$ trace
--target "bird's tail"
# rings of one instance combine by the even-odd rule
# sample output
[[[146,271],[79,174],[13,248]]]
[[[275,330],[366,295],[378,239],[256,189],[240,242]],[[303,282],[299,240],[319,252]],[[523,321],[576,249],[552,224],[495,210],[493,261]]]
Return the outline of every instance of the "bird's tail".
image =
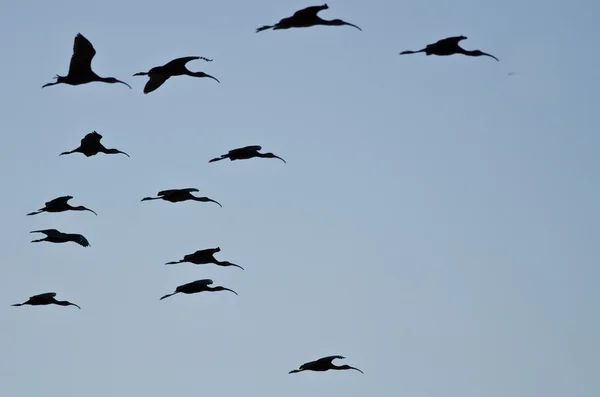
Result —
[[[176,292],[162,296],[159,300],[162,300],[169,297],[174,295],[178,293],[179,292]]]
[[[76,152],[77,149],[74,150],[65,152],[62,152],[59,156],[71,154]]]
[[[256,33],[261,32],[261,31],[270,29],[274,28],[274,25],[266,25],[261,27],[260,27],[256,29]]]

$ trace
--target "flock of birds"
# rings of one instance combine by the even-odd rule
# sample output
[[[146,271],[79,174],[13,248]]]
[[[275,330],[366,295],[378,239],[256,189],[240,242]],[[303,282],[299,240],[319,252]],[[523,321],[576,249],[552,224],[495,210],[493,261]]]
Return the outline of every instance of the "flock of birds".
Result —
[[[42,88],[58,84],[79,85],[93,82],[118,83],[131,87],[125,82],[112,77],[101,77],[92,70],[91,64],[96,52],[91,42],[80,33],[75,36],[73,51],[67,76],[55,75],[55,82],[44,84]],[[201,59],[210,63],[212,59],[196,56],[189,56],[172,60],[164,65],[151,68],[148,72],[139,72],[132,76],[148,76],[149,80],[142,91],[146,94],[155,91],[171,77],[185,75],[195,77],[205,77],[220,81],[216,78],[203,72],[193,72],[187,69],[186,64],[191,61]],[[327,4],[302,9],[272,25],[267,25],[257,28],[256,33],[269,29],[278,30],[294,28],[304,28],[318,25],[333,26],[350,26],[362,31],[358,26],[340,19],[324,20],[316,14],[329,8]],[[461,35],[442,39],[416,51],[402,51],[399,55],[421,53],[428,55],[448,56],[455,54],[461,54],[469,56],[487,56],[499,61],[495,56],[478,50],[466,50],[460,47],[459,42],[467,38]],[[99,153],[130,155],[117,149],[108,149],[101,143],[102,135],[94,131],[84,137],[77,148],[60,154],[82,153],[87,157],[93,156]],[[207,197],[198,197],[191,194],[199,190],[195,188],[185,188],[159,191],[156,197],[145,197],[141,201],[156,200],[160,199],[173,203],[188,201],[212,202],[222,207],[220,203]],[[221,251],[220,247],[199,250],[186,255],[180,260],[165,263],[169,265],[187,262],[195,264],[213,264],[226,267],[231,266],[244,270],[242,266],[226,261],[219,261],[213,256]],[[252,145],[231,150],[227,153],[208,161],[209,163],[227,159],[231,161],[255,158],[277,158],[285,163],[284,159],[272,153],[261,153],[262,147],[258,145]],[[84,247],[89,247],[90,243],[83,235],[74,233],[64,233],[55,229],[34,230],[30,233],[43,233],[46,237],[32,241],[58,243],[74,242]],[[212,287],[213,281],[209,279],[201,279],[176,287],[173,293],[162,296],[161,300],[177,294],[192,294],[209,291],[229,291],[237,295],[234,290],[220,286]],[[332,355],[302,364],[299,368],[289,372],[290,374],[309,370],[313,371],[342,370],[352,369],[363,373],[360,369],[347,365],[338,366],[332,363],[334,359],[344,359],[344,356]],[[73,196],[62,196],[46,202],[42,209],[26,214],[30,216],[44,212],[55,213],[67,211],[88,211],[98,215],[94,211],[84,206],[71,206],[69,202]],[[16,306],[30,305],[35,306],[53,304],[63,306],[74,306],[81,309],[77,304],[66,301],[57,300],[55,291],[32,296],[25,302],[11,305]]]

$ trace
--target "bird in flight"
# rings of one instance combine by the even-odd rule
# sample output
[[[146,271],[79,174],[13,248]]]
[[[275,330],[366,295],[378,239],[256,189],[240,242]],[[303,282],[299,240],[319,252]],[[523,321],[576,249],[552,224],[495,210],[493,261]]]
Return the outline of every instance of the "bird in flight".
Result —
[[[213,202],[217,204],[222,207],[220,203],[207,197],[197,197],[192,195],[191,192],[198,192],[199,190],[195,188],[185,188],[183,189],[175,189],[165,190],[158,192],[157,197],[146,197],[141,200],[142,201],[157,200],[161,199],[173,203],[185,201],[189,200],[203,202]]]
[[[54,304],[62,306],[75,306],[80,309],[82,309],[77,305],[67,301],[59,301],[55,299],[56,293],[54,292],[50,292],[32,296],[24,303],[15,304],[11,305],[16,307],[26,305],[30,305],[34,306]]]
[[[123,154],[130,158],[130,156],[126,153],[116,149],[108,149],[101,143],[102,135],[94,131],[89,133],[83,138],[81,139],[80,146],[74,150],[61,153],[60,155],[66,155],[78,152],[83,154],[87,157],[93,156],[99,153],[112,154]]]
[[[209,163],[218,161],[229,158],[231,161],[238,160],[243,160],[252,158],[256,157],[265,158],[275,158],[279,159],[285,163],[286,161],[282,158],[277,156],[272,153],[258,153],[263,148],[257,144],[252,146],[248,146],[231,150],[226,154],[222,155],[219,157],[209,160]]]
[[[346,370],[351,369],[356,370],[362,373],[364,372],[359,369],[348,365],[337,366],[331,362],[335,359],[345,359],[345,357],[337,355],[333,355],[335,356],[331,356],[320,358],[320,359],[302,364],[298,369],[290,371],[289,374],[296,373],[304,371],[316,371],[321,372],[329,370]]]
[[[29,232],[31,233],[42,233],[46,235],[46,238],[30,241],[34,243],[45,241],[55,243],[59,243],[74,242],[84,247],[89,247],[90,245],[87,239],[81,234],[77,234],[63,233],[55,229],[46,229],[44,230],[37,230]]]
[[[449,37],[428,45],[423,49],[416,51],[402,51],[399,55],[420,53],[424,52],[427,56],[432,55],[443,56],[447,56],[455,54],[461,54],[469,56],[487,56],[499,61],[495,56],[478,50],[466,50],[459,46],[459,42],[468,38],[462,35],[461,36]]]
[[[56,82],[44,84],[42,88],[62,83],[72,85],[79,85],[92,82],[119,83],[123,84],[131,88],[128,84],[113,77],[100,77],[92,70],[91,66],[92,60],[96,53],[92,43],[79,32],[74,39],[73,54],[71,58],[68,74],[65,76],[55,75]]]
[[[169,62],[165,65],[154,67],[147,72],[140,72],[133,75],[134,76],[148,76],[149,79],[144,88],[143,93],[147,94],[156,90],[171,77],[185,75],[195,77],[205,77],[213,79],[220,83],[218,79],[212,76],[202,72],[192,72],[185,67],[187,63],[193,60],[201,59],[212,63],[212,59],[196,56],[190,56],[188,57],[178,58]]]
[[[273,25],[267,25],[260,27],[256,30],[257,33],[268,29],[278,30],[294,28],[304,28],[318,25],[333,26],[339,26],[346,25],[354,27],[362,31],[361,28],[351,23],[346,22],[340,19],[328,20],[324,20],[317,15],[321,11],[325,10],[330,7],[326,4],[318,6],[310,6],[295,12],[292,16],[281,19],[279,22]]]
[[[199,250],[191,254],[185,255],[183,259],[178,261],[167,262],[166,265],[177,264],[187,262],[192,263],[197,265],[204,264],[215,264],[219,266],[232,266],[237,267],[244,270],[242,266],[226,261],[218,261],[215,257],[214,259],[214,254],[221,251],[220,247]]]
[[[162,296],[159,300],[162,300],[169,297],[179,293],[187,294],[191,294],[209,291],[213,292],[218,291],[229,291],[234,293],[238,295],[235,291],[221,286],[211,287],[210,286],[214,282],[210,279],[201,279],[182,285],[178,286],[173,293]]]
[[[46,212],[53,213],[62,212],[70,210],[77,211],[89,211],[97,215],[97,213],[90,209],[83,206],[78,206],[74,207],[67,203],[74,197],[70,196],[62,196],[46,202],[44,207],[36,211],[26,214],[29,216],[38,214],[42,212]]]

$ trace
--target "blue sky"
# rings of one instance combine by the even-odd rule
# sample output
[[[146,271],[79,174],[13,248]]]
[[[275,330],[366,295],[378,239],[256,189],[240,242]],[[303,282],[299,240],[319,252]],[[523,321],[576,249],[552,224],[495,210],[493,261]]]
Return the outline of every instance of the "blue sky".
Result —
[[[12,2],[0,6],[2,86],[0,128],[4,134],[0,160],[3,173],[0,298],[3,336],[0,340],[0,395],[26,397],[141,395],[150,397],[180,394],[290,396],[311,395],[445,397],[599,396],[598,233],[600,190],[598,186],[598,55],[593,52],[600,35],[594,18],[600,10],[594,1],[554,2],[455,2],[329,1],[323,19],[340,18],[361,26],[363,32],[344,26],[253,33],[256,29],[318,2],[261,0],[250,2],[173,1],[156,8],[147,2]],[[77,87],[62,85],[39,89],[56,74],[66,74],[75,34],[82,32],[98,50],[92,66],[99,75],[120,78],[134,87],[96,83]],[[213,58],[214,62],[192,61],[187,67],[211,74],[222,82],[177,76],[149,95],[141,93],[147,78],[132,75],[189,54]],[[490,52],[501,59],[397,55],[445,37],[464,34],[463,47]],[[132,155],[58,156],[94,129],[104,136],[103,143]],[[223,204],[139,202],[161,189],[193,187]],[[166,267],[164,263],[200,249],[221,246],[217,258],[240,264],[247,270],[188,264]],[[365,371],[286,374],[302,363],[334,353],[348,357],[343,362]],[[258,144],[288,161],[263,159],[208,164],[208,160],[236,147]],[[180,284],[206,277],[239,293],[219,292],[157,300]],[[32,243],[29,231],[47,228],[84,234],[92,245]],[[99,214],[72,212],[25,217],[51,199],[67,194]],[[9,307],[47,290],[82,307]]]

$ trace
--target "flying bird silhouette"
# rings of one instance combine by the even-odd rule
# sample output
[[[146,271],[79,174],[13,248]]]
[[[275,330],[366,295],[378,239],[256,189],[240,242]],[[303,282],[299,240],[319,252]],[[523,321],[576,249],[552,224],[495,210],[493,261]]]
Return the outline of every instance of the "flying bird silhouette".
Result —
[[[26,214],[29,216],[38,214],[42,212],[56,213],[70,210],[77,211],[89,211],[97,215],[96,212],[90,209],[83,206],[78,206],[74,207],[67,203],[74,197],[70,196],[62,196],[46,202],[44,207],[36,211]]]
[[[74,242],[84,247],[89,247],[90,245],[87,239],[83,235],[79,234],[63,233],[55,229],[46,229],[44,230],[37,230],[29,232],[31,233],[42,233],[46,235],[46,238],[30,241],[33,243],[45,241],[55,243],[59,243]]]
[[[351,369],[356,370],[362,373],[364,372],[359,369],[348,365],[337,366],[332,363],[333,359],[345,359],[345,357],[337,355],[333,355],[335,356],[330,356],[321,358],[317,360],[305,363],[300,366],[299,369],[290,371],[289,374],[296,373],[309,370],[310,371],[316,371],[321,372],[329,370],[346,370]]]
[[[161,199],[173,203],[185,201],[189,200],[203,202],[213,202],[217,204],[222,207],[220,203],[207,197],[197,197],[192,195],[191,192],[198,192],[199,190],[195,188],[185,188],[183,189],[175,189],[165,190],[158,192],[157,197],[146,197],[141,200],[142,201],[157,200]]]
[[[326,3],[320,6],[310,6],[295,12],[292,16],[281,19],[279,22],[273,25],[266,25],[256,29],[256,33],[269,29],[278,30],[294,28],[304,28],[318,25],[333,26],[339,26],[346,25],[354,27],[362,31],[362,29],[355,25],[344,21],[340,19],[328,20],[324,20],[317,15],[321,11],[330,8]]]
[[[499,61],[495,56],[478,50],[466,50],[459,46],[459,42],[468,38],[462,35],[461,36],[449,37],[428,45],[423,49],[416,51],[401,51],[399,55],[420,53],[424,52],[427,56],[432,55],[443,56],[447,56],[455,54],[461,54],[469,56],[487,56]]]
[[[248,146],[231,150],[226,154],[222,155],[219,157],[209,160],[209,163],[219,161],[228,158],[232,161],[237,160],[243,160],[252,158],[256,157],[265,158],[276,158],[281,160],[285,163],[286,161],[282,158],[277,156],[272,153],[258,153],[263,148],[257,144],[252,146]]]
[[[178,58],[169,62],[165,65],[154,67],[147,72],[140,72],[133,75],[134,76],[148,76],[149,79],[144,88],[143,93],[147,94],[157,89],[171,77],[184,75],[201,78],[205,77],[213,79],[220,83],[218,79],[212,76],[202,72],[192,72],[185,67],[187,63],[193,60],[201,59],[211,63],[213,59],[208,59],[204,57],[194,56],[189,56],[187,57]]]
[[[56,82],[44,84],[42,88],[62,83],[72,85],[79,85],[92,82],[119,83],[123,84],[131,88],[128,84],[113,77],[100,77],[92,70],[91,66],[92,60],[96,53],[92,43],[79,32],[74,39],[73,52],[70,62],[69,70],[66,76],[55,75]]]
[[[219,266],[232,266],[237,267],[244,270],[242,266],[226,261],[218,261],[215,257],[214,259],[214,254],[221,251],[220,247],[199,250],[191,254],[185,255],[183,259],[178,261],[167,262],[166,265],[177,264],[187,262],[192,263],[197,265],[204,264],[215,264]]]
[[[55,299],[56,293],[54,292],[50,292],[32,296],[24,303],[15,304],[11,305],[16,307],[26,305],[30,305],[34,306],[54,304],[62,306],[75,306],[80,309],[82,309],[78,305],[67,301],[59,301]]]
[[[179,293],[190,294],[198,293],[208,291],[212,292],[219,291],[229,291],[234,293],[238,295],[235,291],[221,286],[211,287],[210,286],[214,282],[210,279],[201,279],[182,285],[178,286],[173,293],[162,296],[159,300],[162,300],[169,297]]]
[[[93,132],[86,134],[84,138],[81,139],[80,146],[74,150],[61,153],[60,155],[66,155],[78,152],[83,154],[87,157],[93,156],[99,153],[112,154],[123,154],[130,158],[130,156],[126,153],[116,149],[108,149],[101,143],[102,135],[93,130]]]

